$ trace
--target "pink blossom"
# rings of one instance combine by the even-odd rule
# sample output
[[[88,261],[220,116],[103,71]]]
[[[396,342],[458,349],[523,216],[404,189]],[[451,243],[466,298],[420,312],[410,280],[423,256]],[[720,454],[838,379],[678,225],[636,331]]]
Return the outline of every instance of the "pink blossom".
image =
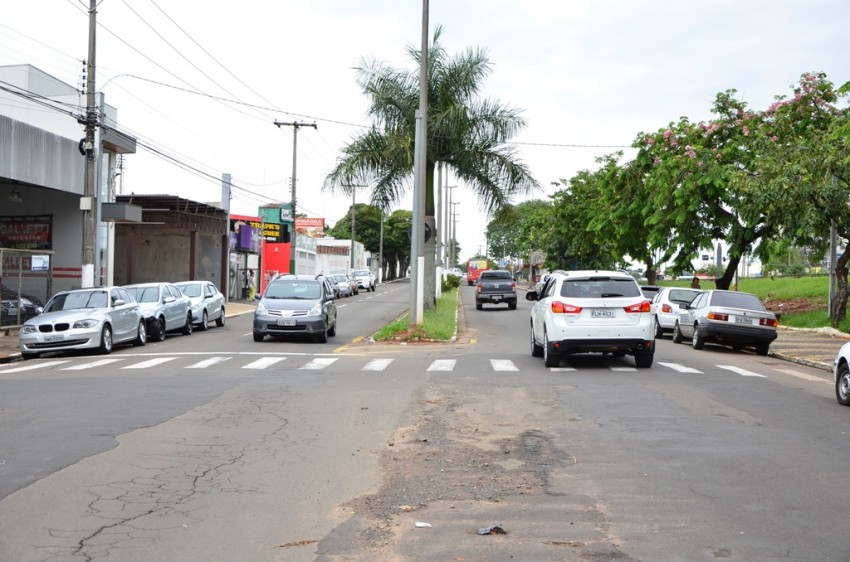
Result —
[[[749,132],[750,132],[748,127],[746,126],[744,126],[742,130],[743,130],[744,137],[745,136],[749,136]]]

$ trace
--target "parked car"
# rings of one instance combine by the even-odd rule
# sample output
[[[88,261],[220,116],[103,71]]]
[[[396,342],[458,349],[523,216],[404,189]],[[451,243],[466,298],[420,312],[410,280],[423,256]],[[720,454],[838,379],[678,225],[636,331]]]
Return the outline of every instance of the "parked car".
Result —
[[[846,406],[850,406],[850,342],[842,345],[837,354],[833,365],[833,369],[836,397],[839,404]]]
[[[190,300],[173,284],[162,282],[140,283],[124,286],[139,304],[147,325],[147,329],[151,339],[155,341],[163,341],[167,332],[179,330],[185,335],[191,335],[193,330],[193,318]]]
[[[139,305],[125,288],[111,286],[59,292],[49,300],[42,313],[24,323],[19,332],[19,347],[23,359],[37,358],[42,352],[88,349],[95,349],[104,354],[110,353],[115,344],[129,342],[142,347],[147,341],[146,325]]]
[[[253,340],[260,343],[267,335],[314,335],[322,344],[336,334],[337,316],[333,287],[330,281],[325,276],[291,275],[276,278],[269,283],[255,311],[253,319]]]
[[[662,287],[656,293],[651,302],[652,315],[655,321],[655,334],[656,338],[662,338],[665,332],[672,332],[679,313],[679,305],[689,305],[697,295],[701,292],[700,290],[674,287]]]
[[[375,290],[375,286],[376,282],[374,274],[369,270],[364,269],[362,270],[356,270],[352,271],[352,276],[357,280],[359,288],[363,288],[370,292]]]
[[[215,321],[217,326],[221,327],[225,326],[225,298],[214,283],[204,280],[178,282],[174,284],[185,296],[189,298],[193,321],[197,328],[202,331],[207,330],[210,321]]]
[[[650,285],[640,285],[641,292],[645,295],[644,296],[651,300],[661,288],[660,286]]]
[[[0,326],[10,326],[19,325],[41,313],[43,309],[41,305],[36,303],[25,297],[20,297],[12,300],[5,300],[0,301]]]
[[[359,284],[357,280],[351,274],[347,274],[347,276],[351,285],[353,294],[358,296],[359,292]]]
[[[630,274],[618,271],[558,271],[551,273],[541,292],[531,291],[526,296],[527,300],[536,301],[532,308],[530,323],[531,356],[543,357],[546,367],[557,367],[563,355],[593,352],[611,353],[616,356],[633,355],[637,367],[647,368],[652,365],[655,347],[653,322],[649,300],[644,297],[636,281]]]
[[[685,339],[691,339],[693,349],[702,349],[707,342],[731,346],[736,349],[753,346],[757,355],[764,356],[768,354],[770,343],[777,338],[777,321],[774,314],[766,310],[760,299],[754,294],[734,291],[718,290],[707,290],[699,294],[689,305],[685,305],[680,309],[673,331],[673,342],[680,343]]]
[[[353,296],[354,292],[351,278],[345,274],[336,274],[330,276],[331,282],[335,284],[335,289],[337,297],[346,297]]]

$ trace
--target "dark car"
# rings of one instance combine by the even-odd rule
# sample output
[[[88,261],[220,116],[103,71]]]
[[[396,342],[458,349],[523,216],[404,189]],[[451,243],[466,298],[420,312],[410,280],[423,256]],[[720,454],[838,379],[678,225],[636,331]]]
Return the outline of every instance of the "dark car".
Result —
[[[255,311],[253,319],[253,340],[260,343],[267,335],[313,335],[323,344],[336,334],[337,316],[333,284],[325,276],[298,275],[288,275],[274,278],[268,285]]]
[[[774,314],[766,310],[760,299],[754,294],[734,291],[718,290],[709,290],[698,294],[690,304],[680,306],[679,314],[673,329],[673,342],[680,343],[686,338],[691,340],[693,349],[702,349],[707,342],[731,346],[736,349],[753,346],[757,355],[764,356],[768,354],[770,344],[777,338],[777,321]]]

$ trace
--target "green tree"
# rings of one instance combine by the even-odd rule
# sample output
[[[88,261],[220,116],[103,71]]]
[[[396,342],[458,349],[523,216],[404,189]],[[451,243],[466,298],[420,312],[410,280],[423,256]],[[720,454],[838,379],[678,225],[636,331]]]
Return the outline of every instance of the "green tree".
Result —
[[[538,185],[511,146],[506,143],[526,125],[517,109],[480,97],[483,80],[493,71],[486,52],[479,49],[471,49],[451,58],[439,43],[442,29],[437,27],[428,55],[428,129],[425,190],[426,194],[425,221],[435,228],[434,169],[442,161],[460,182],[474,191],[487,211],[491,213],[509,202],[514,195],[524,193]],[[363,60],[356,70],[360,87],[370,99],[370,113],[373,123],[369,129],[355,136],[324,181],[323,189],[340,190],[349,195],[354,185],[367,184],[372,187],[372,201],[385,209],[397,203],[409,187],[413,170],[417,111],[419,107],[419,50],[409,46],[408,53],[416,64],[415,70],[398,70],[375,60]],[[425,245],[425,308],[435,307],[435,263],[436,243],[434,237]]]

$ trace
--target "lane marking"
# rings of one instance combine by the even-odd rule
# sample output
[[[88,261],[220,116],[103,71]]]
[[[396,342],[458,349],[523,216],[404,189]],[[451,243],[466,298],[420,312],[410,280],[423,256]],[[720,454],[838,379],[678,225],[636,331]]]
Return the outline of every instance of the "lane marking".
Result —
[[[90,362],[78,365],[63,368],[62,370],[85,370],[117,362],[122,360],[119,358],[111,358],[107,359],[103,359]]]
[[[151,368],[164,363],[177,359],[177,357],[161,357],[144,361],[128,366],[122,367],[122,369],[146,369]]]
[[[319,370],[325,368],[329,366],[338,360],[338,358],[317,358],[312,360],[300,368],[300,370]]]
[[[491,365],[495,371],[520,371],[514,364],[511,360],[506,360],[490,359]]]
[[[613,371],[620,372],[630,372],[637,371],[637,367],[630,367],[622,366],[620,367],[612,366],[609,368]]]
[[[807,381],[814,382],[819,382],[828,384],[832,385],[834,381],[811,375],[794,370],[790,369],[774,369],[785,374],[799,378]]]
[[[667,367],[682,373],[687,373],[704,374],[702,371],[676,363],[659,362],[660,365]]]
[[[550,367],[549,370],[553,372],[572,372],[577,371],[577,369],[572,367]]]
[[[361,370],[366,371],[382,371],[386,369],[395,359],[389,358],[383,358],[381,359],[374,359],[368,362]]]
[[[220,356],[218,357],[214,357],[207,359],[201,361],[193,364],[186,367],[188,369],[204,369],[209,367],[223,362],[232,359],[232,357],[226,357]]]
[[[428,368],[427,371],[451,371],[455,368],[456,360],[434,360]]]
[[[717,367],[723,369],[731,371],[739,374],[742,376],[750,377],[767,378],[766,376],[741,368],[733,366],[725,365],[717,365]]]
[[[50,361],[42,363],[38,363],[30,365],[8,369],[3,369],[0,373],[4,374],[18,372],[29,371],[31,370],[63,364],[70,362],[67,360],[59,360],[57,361]]]
[[[242,367],[242,369],[256,369],[254,370],[264,369],[273,365],[286,359],[286,357],[262,357]]]

